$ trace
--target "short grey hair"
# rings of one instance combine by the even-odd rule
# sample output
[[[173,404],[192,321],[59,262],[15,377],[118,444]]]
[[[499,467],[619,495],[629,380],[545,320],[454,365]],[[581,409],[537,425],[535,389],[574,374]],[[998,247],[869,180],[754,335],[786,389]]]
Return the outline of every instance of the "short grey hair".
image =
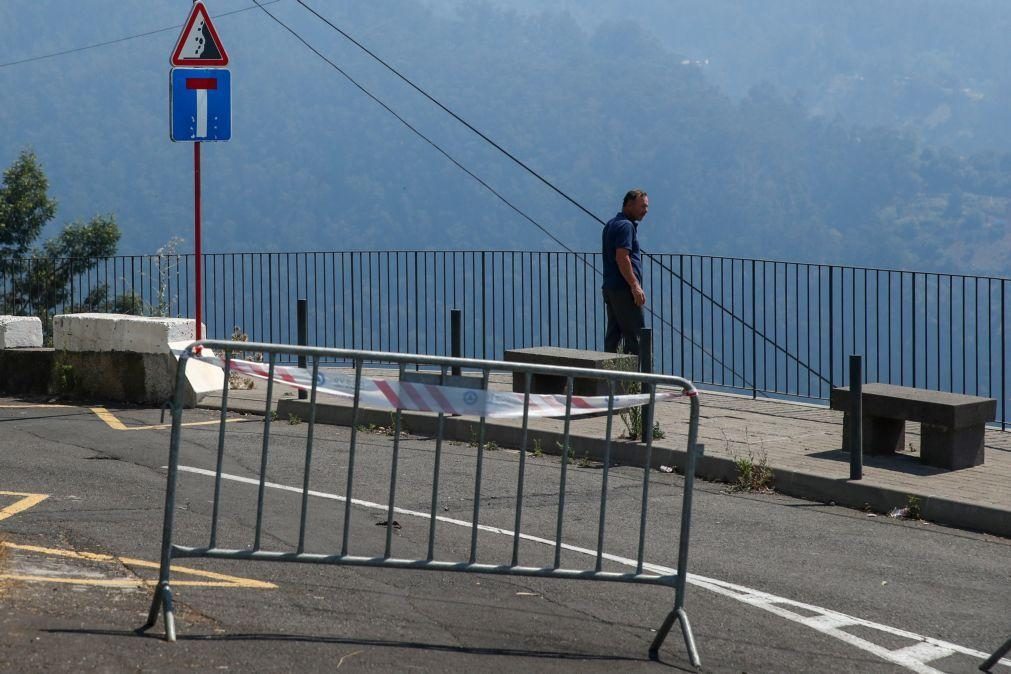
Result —
[[[623,207],[627,205],[628,203],[636,200],[642,197],[648,196],[645,190],[637,189],[632,189],[627,192],[624,197],[623,203]]]

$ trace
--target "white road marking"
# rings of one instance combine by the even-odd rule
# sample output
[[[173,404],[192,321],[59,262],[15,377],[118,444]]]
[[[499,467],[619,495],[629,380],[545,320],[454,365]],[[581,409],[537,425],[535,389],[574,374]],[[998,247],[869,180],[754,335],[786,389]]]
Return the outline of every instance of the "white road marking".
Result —
[[[689,573],[687,577],[688,583],[755,607],[815,630],[879,657],[884,660],[922,674],[940,674],[940,671],[925,663],[958,653],[983,660],[992,654],[985,652],[830,610],[732,583]],[[891,650],[840,629],[850,625],[858,625],[892,635],[906,638],[916,642],[908,647]],[[645,562],[643,570],[667,576],[676,573],[676,569]],[[386,512],[389,505],[352,498],[351,504]],[[633,568],[637,566],[637,560],[604,553],[602,558]],[[346,496],[309,489],[309,495],[325,499],[347,502]],[[259,486],[259,480],[225,473],[221,473],[222,479]],[[430,519],[431,513],[395,507],[393,511],[402,515]],[[473,522],[442,516],[435,516],[436,521],[472,528]],[[479,524],[477,528],[482,531],[510,536],[514,536],[515,532],[502,528]],[[265,487],[302,494],[302,488],[265,481]],[[188,466],[179,466],[179,471],[214,477],[214,471]],[[561,547],[566,550],[596,557],[595,550],[562,543]],[[521,539],[554,547],[554,540],[519,533]],[[785,607],[794,607],[819,614],[809,617],[801,615]],[[1011,658],[998,660],[998,665],[1011,666]]]

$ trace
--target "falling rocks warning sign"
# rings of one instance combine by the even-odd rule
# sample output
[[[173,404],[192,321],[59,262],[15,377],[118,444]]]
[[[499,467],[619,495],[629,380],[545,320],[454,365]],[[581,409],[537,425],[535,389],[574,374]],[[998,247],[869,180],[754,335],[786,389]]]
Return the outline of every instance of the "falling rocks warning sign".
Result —
[[[228,57],[215,28],[202,2],[195,2],[176,44],[171,60],[173,66],[182,66],[224,67],[228,64]]]

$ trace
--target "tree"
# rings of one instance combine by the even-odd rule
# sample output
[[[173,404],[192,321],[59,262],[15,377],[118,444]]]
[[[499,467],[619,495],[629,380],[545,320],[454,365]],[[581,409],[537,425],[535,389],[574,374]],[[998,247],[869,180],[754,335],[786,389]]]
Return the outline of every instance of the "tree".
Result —
[[[70,223],[55,237],[37,247],[36,242],[46,224],[55,217],[57,205],[48,195],[48,180],[34,153],[25,149],[4,173],[0,189],[0,290],[3,303],[2,313],[38,316],[43,322],[43,329],[48,338],[51,333],[50,318],[59,306],[68,311],[86,311],[99,309],[103,303],[108,304],[108,285],[104,283],[89,284],[87,295],[74,304],[74,281],[96,266],[99,260],[115,255],[121,233],[112,214],[96,216],[86,223],[78,221]],[[136,314],[137,303],[128,298],[115,298],[112,305],[117,309]]]
[[[48,181],[33,152],[26,150],[21,152],[17,160],[4,173],[3,182],[0,186],[0,257],[21,257],[28,251],[46,223],[54,217],[57,204],[47,196]]]

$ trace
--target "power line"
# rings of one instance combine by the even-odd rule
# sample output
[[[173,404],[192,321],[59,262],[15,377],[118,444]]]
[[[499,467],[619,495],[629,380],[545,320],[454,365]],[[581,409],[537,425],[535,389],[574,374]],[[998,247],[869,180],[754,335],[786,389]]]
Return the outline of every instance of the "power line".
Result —
[[[389,106],[352,77],[343,69],[323,54],[297,32],[262,6],[263,12],[294,36],[299,41],[400,122],[412,132],[429,144],[461,170],[471,177],[514,211],[536,227],[565,250],[573,255],[596,273],[601,273],[586,255],[573,250],[525,212],[516,206],[432,140],[425,135]],[[549,182],[464,120],[398,73],[399,78],[403,79],[437,105],[502,152],[579,208],[602,224],[602,220]],[[657,321],[670,327],[672,331],[687,339],[690,344],[697,347],[715,363],[726,366],[722,360],[664,318],[648,307],[646,309]],[[731,371],[741,376],[746,386],[748,382],[744,374],[735,372],[731,366]],[[369,55],[386,65],[379,57],[366,50]],[[310,7],[305,7],[318,16]],[[258,0],[252,0],[259,5]],[[390,70],[397,72],[387,65]]]
[[[567,251],[579,255],[533,218],[511,202],[482,179],[422,132],[361,84],[343,69],[323,54],[293,29],[275,16],[262,5],[258,0],[253,0],[268,16],[290,33],[305,46],[344,77],[359,90],[379,105],[413,133],[430,145],[451,162],[499,199],[511,209],[536,227],[552,240]]]
[[[606,224],[601,218],[570,196],[525,163],[431,95],[335,24],[317,12],[302,0],[296,0],[299,4],[370,56],[411,87],[445,112],[504,154],[510,159],[555,192],[602,225]]]
[[[495,149],[584,213],[600,224],[605,224],[604,220],[577,201],[510,152],[506,150],[490,137],[397,70],[346,31],[325,16],[320,14],[302,0],[295,0],[305,9],[335,30],[412,89],[416,91],[473,132]],[[728,309],[692,282],[686,281],[683,277],[654,256],[643,251],[643,255],[649,258],[662,269],[688,286],[732,318],[740,321],[743,326],[750,327],[766,342],[770,342],[775,349],[783,352],[810,372],[814,372],[810,366],[769,340],[767,336]],[[683,335],[674,325],[647,306],[646,310],[656,319]],[[569,253],[575,253],[553,236],[547,234]],[[719,361],[714,354],[708,354],[702,345],[696,345],[715,361]],[[601,271],[590,265],[594,273],[601,275]],[[825,379],[819,373],[815,373],[820,379]],[[687,340],[695,344],[691,337]]]
[[[50,58],[58,57],[96,48],[120,43],[131,40],[182,28],[183,24],[168,27],[128,36],[107,41],[78,47],[10,62],[0,63],[0,68],[18,65]],[[212,18],[219,18],[255,9],[256,5],[219,14]],[[281,0],[269,0],[266,4],[275,4]]]

